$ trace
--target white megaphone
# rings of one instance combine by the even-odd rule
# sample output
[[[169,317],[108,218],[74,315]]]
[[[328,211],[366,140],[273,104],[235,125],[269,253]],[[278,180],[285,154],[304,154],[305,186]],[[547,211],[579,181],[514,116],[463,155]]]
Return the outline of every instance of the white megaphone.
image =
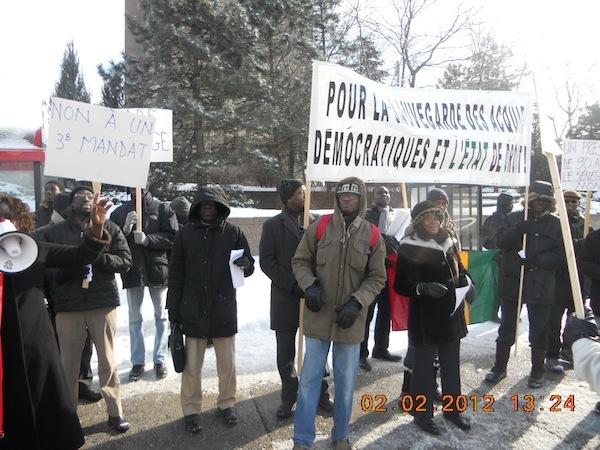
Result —
[[[37,258],[38,254],[38,246],[35,240],[27,234],[17,231],[13,224],[9,220],[0,221],[0,272],[9,273],[16,273],[24,271],[33,265]]]

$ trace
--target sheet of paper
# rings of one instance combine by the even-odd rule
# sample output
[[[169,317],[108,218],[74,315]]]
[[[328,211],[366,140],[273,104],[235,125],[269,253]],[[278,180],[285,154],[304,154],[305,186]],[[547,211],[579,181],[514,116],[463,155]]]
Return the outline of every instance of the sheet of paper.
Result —
[[[232,280],[232,284],[234,288],[237,288],[244,285],[244,270],[237,266],[232,262],[243,256],[244,249],[235,249],[231,251],[229,262],[231,276]]]
[[[470,288],[472,284],[470,277],[466,277],[468,285],[467,283],[467,285],[463,287],[459,287],[455,289],[456,301],[454,310],[451,316],[455,313],[463,301],[465,297],[466,294]]]
[[[394,209],[395,216],[386,234],[393,236],[399,241],[403,238],[406,229],[410,223],[411,220],[410,215],[410,211],[407,209]]]

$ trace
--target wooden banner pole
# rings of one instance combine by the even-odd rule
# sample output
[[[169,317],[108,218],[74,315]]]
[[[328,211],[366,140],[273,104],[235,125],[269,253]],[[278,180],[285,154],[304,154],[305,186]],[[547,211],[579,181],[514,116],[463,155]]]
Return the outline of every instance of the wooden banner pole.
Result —
[[[298,353],[297,372],[299,376],[302,368],[303,357],[304,335],[303,328],[304,316],[305,298],[300,298],[299,322],[298,345]],[[305,201],[304,212],[303,225],[306,231],[310,223],[310,205],[312,182],[307,179],[306,186]]]

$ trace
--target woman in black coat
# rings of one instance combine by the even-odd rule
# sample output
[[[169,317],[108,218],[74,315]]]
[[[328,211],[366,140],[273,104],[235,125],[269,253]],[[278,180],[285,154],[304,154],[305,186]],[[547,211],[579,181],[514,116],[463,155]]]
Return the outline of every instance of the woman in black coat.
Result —
[[[467,285],[466,272],[461,262],[456,242],[441,225],[444,219],[444,213],[428,200],[416,205],[411,212],[413,231],[402,239],[400,243],[394,287],[399,294],[410,297],[408,327],[409,341],[414,348],[414,358],[410,395],[403,398],[402,408],[413,414],[416,425],[430,434],[439,435],[439,430],[433,421],[434,375],[432,368],[437,349],[440,361],[444,411],[444,417],[463,430],[470,430],[470,425],[456,410],[456,403],[461,393],[460,370],[460,341],[467,333],[463,301],[457,307],[455,288]]]
[[[92,216],[93,224],[83,244],[78,247],[53,244],[40,242],[38,255],[32,266],[20,273],[0,273],[2,279],[2,300],[1,336],[3,367],[2,395],[4,437],[0,439],[0,449],[47,449],[66,450],[79,448],[85,443],[75,405],[70,400],[58,347],[44,299],[44,267],[72,267],[93,262],[111,238],[101,229],[107,214],[106,201],[99,202],[96,195]],[[0,196],[0,221],[9,217],[19,231],[32,231],[34,225],[27,207],[17,198],[10,196]]]

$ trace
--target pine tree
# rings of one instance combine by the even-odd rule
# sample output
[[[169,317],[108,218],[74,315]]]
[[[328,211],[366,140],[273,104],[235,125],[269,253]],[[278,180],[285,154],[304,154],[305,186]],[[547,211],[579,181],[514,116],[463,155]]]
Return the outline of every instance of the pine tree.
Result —
[[[98,73],[103,80],[103,84],[101,92],[102,96],[101,105],[106,107],[115,108],[123,108],[125,104],[124,81],[125,65],[124,61],[115,62],[111,60],[107,69],[105,69],[100,63],[97,67]]]
[[[585,108],[585,113],[580,116],[575,126],[567,133],[567,137],[571,139],[594,140],[600,140],[600,103],[595,103]]]
[[[83,75],[80,70],[79,59],[78,55],[74,47],[72,40],[67,43],[67,47],[64,53],[61,65],[61,71],[59,81],[55,83],[55,87],[52,96],[72,100],[90,103],[91,99],[91,95],[85,85]]]

